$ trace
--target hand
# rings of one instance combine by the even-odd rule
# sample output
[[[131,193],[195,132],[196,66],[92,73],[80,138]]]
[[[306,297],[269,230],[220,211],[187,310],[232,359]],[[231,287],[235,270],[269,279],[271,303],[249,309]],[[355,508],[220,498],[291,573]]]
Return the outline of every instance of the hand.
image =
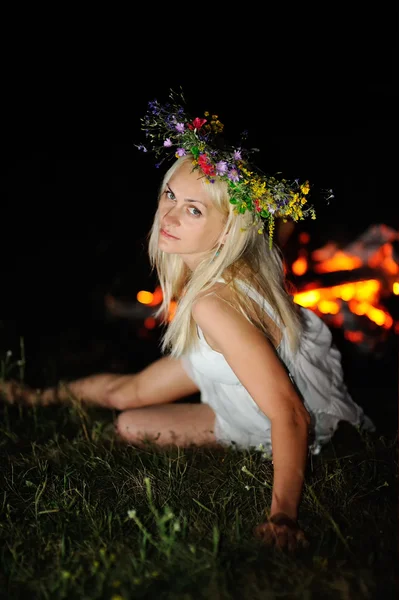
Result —
[[[266,522],[262,523],[254,528],[254,535],[264,543],[269,546],[273,546],[280,549],[286,549],[290,552],[294,552],[299,549],[308,547],[309,543],[306,538],[304,533],[299,527],[297,522],[289,517],[284,513],[276,513],[269,518]]]

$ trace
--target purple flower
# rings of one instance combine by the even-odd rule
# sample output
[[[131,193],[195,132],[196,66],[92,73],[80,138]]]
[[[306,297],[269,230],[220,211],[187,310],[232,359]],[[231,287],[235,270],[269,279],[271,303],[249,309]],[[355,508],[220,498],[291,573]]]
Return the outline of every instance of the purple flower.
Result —
[[[170,138],[166,138],[166,140],[165,140],[163,145],[165,146],[163,147],[171,147],[172,145],[172,140],[171,142]]]
[[[239,180],[239,176],[238,172],[236,168],[232,168],[229,172],[228,174],[228,178],[232,181],[234,182],[238,182]]]
[[[221,176],[225,175],[228,169],[226,161],[220,160],[222,161],[217,162],[215,166],[216,168],[217,175]]]
[[[184,131],[184,123],[177,123],[175,126],[176,131],[179,133],[183,133]]]
[[[235,161],[236,160],[238,161],[242,160],[241,152],[240,150],[236,150],[233,155]]]
[[[181,157],[186,155],[187,154],[185,149],[183,148],[178,148],[176,152],[176,156],[177,156]]]
[[[158,101],[156,100],[152,101],[150,101],[148,102],[149,112],[150,110],[153,115],[158,115],[160,111],[160,107]]]
[[[140,145],[136,145],[136,146],[138,149],[139,150],[145,152],[147,152],[147,150],[145,146],[141,144]]]
[[[167,114],[164,116],[164,120],[166,124],[169,129],[175,129],[176,121],[177,123],[175,115],[171,114]]]

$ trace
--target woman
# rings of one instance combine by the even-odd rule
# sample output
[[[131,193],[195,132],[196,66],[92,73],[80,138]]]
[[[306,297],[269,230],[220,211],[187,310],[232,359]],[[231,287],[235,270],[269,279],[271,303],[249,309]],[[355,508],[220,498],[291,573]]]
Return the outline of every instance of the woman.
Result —
[[[258,526],[256,533],[266,541],[292,550],[307,542],[297,522],[308,449],[315,454],[331,439],[340,419],[357,426],[373,427],[361,408],[351,399],[344,382],[339,351],[333,346],[330,330],[313,312],[296,306],[285,284],[283,260],[269,236],[273,231],[273,217],[302,216],[309,185],[281,185],[272,178],[254,175],[240,150],[215,151],[210,145],[211,135],[221,129],[217,118],[190,120],[176,109],[169,119],[158,104],[150,103],[152,112],[144,124],[148,136],[153,136],[150,124],[164,124],[163,149],[177,143],[176,159],[163,178],[156,212],[149,238],[149,255],[163,291],[163,302],[158,314],[167,315],[171,300],[178,300],[176,313],[166,328],[162,343],[163,357],[138,373],[130,375],[100,374],[70,382],[67,387],[45,390],[41,393],[8,385],[7,396],[20,396],[27,402],[49,403],[67,398],[71,393],[81,399],[121,411],[116,422],[118,434],[129,443],[140,444],[147,438],[161,446],[216,445],[267,449],[273,457],[274,475],[272,499],[267,522]],[[172,403],[197,392],[201,393],[201,403]],[[269,235],[264,234],[263,226],[268,219]],[[201,131],[207,121],[213,129]]]

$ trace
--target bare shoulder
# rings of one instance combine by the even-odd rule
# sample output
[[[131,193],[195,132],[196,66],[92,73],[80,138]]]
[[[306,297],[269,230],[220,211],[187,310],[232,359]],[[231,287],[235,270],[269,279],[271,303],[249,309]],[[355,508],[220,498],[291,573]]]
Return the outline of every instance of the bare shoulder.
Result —
[[[282,338],[282,329],[261,307],[253,298],[247,296],[245,300],[245,316],[237,301],[237,298],[230,286],[222,283],[217,283],[209,290],[203,294],[200,294],[193,305],[192,314],[193,318],[197,324],[202,330],[210,346],[215,349],[215,345],[219,346],[212,331],[215,326],[218,330],[223,326],[225,330],[224,336],[228,335],[234,325],[240,326],[241,330],[245,329],[247,333],[260,334],[260,329],[253,324],[261,320],[266,327],[269,333],[269,338],[276,349],[280,343]],[[220,348],[216,349],[220,352]]]
[[[194,320],[204,321],[203,320],[225,311],[229,308],[233,311],[232,304],[232,294],[230,288],[226,284],[220,283],[216,283],[208,290],[198,295],[193,304],[192,313]]]
[[[231,298],[231,292],[225,288],[219,288],[216,293],[209,293],[199,296],[194,303],[192,309],[192,316],[197,325],[201,328],[207,340],[211,342],[211,346],[215,349],[215,344],[220,352],[224,353],[225,347],[232,343],[235,345],[243,334],[261,335],[260,331],[243,315],[241,311],[230,302]]]

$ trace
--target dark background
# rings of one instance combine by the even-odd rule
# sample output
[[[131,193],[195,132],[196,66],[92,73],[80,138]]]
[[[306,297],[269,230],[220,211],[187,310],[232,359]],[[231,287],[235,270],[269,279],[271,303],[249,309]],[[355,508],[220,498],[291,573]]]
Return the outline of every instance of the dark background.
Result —
[[[169,88],[183,88],[191,114],[200,116],[206,110],[219,115],[232,144],[246,128],[249,132],[248,145],[260,148],[258,165],[270,173],[281,171],[289,178],[309,179],[316,189],[333,188],[336,199],[328,206],[317,204],[317,220],[301,225],[317,248],[332,240],[343,247],[373,224],[383,223],[398,229],[398,9],[373,7],[374,11],[350,14],[317,14],[298,23],[291,13],[289,30],[283,11],[277,20],[260,23],[254,14],[221,32],[226,17],[208,17],[209,28],[203,27],[203,17],[156,23],[136,16],[130,36],[76,29],[64,47],[52,45],[60,31],[50,33],[52,44],[42,43],[38,37],[17,54],[5,88],[9,107],[4,116],[11,134],[6,150],[4,202],[1,213],[1,247],[3,282],[0,301],[1,350],[18,352],[20,336],[24,336],[28,382],[34,385],[99,370],[136,371],[158,356],[157,333],[145,337],[137,322],[109,318],[104,311],[105,293],[133,300],[140,289],[153,289],[156,279],[150,272],[146,252],[146,238],[152,219],[161,172],[154,168],[154,159],[134,147],[144,139],[139,127],[149,99],[166,100]],[[342,338],[342,332],[335,331],[354,396],[383,427],[397,427],[397,341],[391,338],[378,354],[362,353]]]

